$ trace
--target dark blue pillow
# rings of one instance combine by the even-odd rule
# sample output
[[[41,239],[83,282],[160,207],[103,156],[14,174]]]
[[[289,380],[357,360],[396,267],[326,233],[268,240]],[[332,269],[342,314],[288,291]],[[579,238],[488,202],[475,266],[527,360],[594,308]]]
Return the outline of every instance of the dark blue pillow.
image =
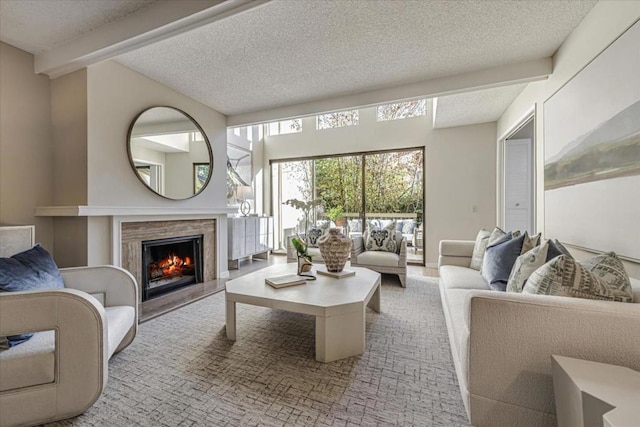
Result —
[[[497,243],[486,248],[481,273],[483,277],[491,289],[499,291],[505,291],[511,271],[517,259],[521,254],[522,247],[525,239],[525,233],[518,238],[506,240],[502,239]]]
[[[37,243],[33,248],[20,253],[16,254],[9,258],[0,258],[0,292],[9,292],[54,289],[64,288],[64,283],[61,275],[55,262],[49,253]],[[7,336],[8,346],[11,347],[26,341],[34,334],[20,334],[22,335]]]
[[[547,256],[546,260],[549,261],[554,258],[561,255],[565,255],[572,259],[573,257],[565,247],[556,239],[554,240],[549,240]]]

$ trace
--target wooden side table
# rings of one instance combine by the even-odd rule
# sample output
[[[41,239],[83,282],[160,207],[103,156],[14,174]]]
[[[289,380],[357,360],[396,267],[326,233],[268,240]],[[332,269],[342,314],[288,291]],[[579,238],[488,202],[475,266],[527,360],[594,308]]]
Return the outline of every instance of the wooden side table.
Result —
[[[640,372],[624,367],[560,356],[552,355],[552,370],[558,427],[596,426],[611,427],[638,427],[640,423]]]

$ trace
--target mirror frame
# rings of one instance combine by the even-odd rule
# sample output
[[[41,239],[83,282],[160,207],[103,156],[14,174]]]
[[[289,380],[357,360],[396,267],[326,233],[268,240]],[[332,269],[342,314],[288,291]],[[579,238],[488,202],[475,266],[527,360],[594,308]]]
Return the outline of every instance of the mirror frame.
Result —
[[[143,184],[145,188],[165,199],[175,201],[187,200],[195,197],[203,192],[206,188],[211,180],[213,173],[214,158],[211,144],[205,132],[196,120],[190,115],[182,110],[175,107],[163,105],[157,105],[146,108],[136,115],[129,126],[127,134],[127,154],[131,168],[137,179]],[[146,112],[155,108],[166,108],[171,109],[180,113],[190,120],[201,134],[206,144],[210,160],[210,169],[209,174],[200,191],[188,197],[182,198],[175,198],[169,197],[158,192],[149,186],[142,178],[138,172],[132,155],[131,144],[131,138],[134,126],[139,118]]]

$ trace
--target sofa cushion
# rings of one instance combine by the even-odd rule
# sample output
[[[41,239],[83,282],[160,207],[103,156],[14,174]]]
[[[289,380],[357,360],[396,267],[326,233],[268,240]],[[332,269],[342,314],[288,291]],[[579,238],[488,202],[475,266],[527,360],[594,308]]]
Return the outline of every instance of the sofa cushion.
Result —
[[[0,392],[25,387],[50,383],[55,380],[55,331],[45,331],[33,334],[32,338],[24,344],[0,351]]]
[[[514,239],[507,239],[493,246],[488,246],[483,259],[483,266],[481,272],[491,289],[501,291],[505,291],[511,271],[517,259],[521,254],[523,244],[526,238],[526,233]]]
[[[64,288],[64,283],[61,275],[55,262],[49,253],[37,243],[33,248],[27,250],[14,255],[9,258],[0,258],[0,292],[32,291],[37,290],[53,289]],[[28,340],[34,334],[20,334],[4,337],[0,337],[0,347],[6,348],[21,344]]]
[[[135,320],[135,309],[130,306],[114,306],[112,307],[105,307],[105,315],[107,324],[108,344],[108,357],[110,358],[114,353],[124,337],[134,324]]]
[[[615,253],[611,252],[606,254],[599,255],[586,261],[582,264],[565,255],[558,256],[537,269],[531,276],[523,289],[523,293],[563,296],[623,302],[633,302],[633,293],[629,279],[620,260]]]
[[[439,268],[439,271],[442,285],[447,289],[473,289],[488,290],[489,288],[487,284],[479,272],[470,268],[450,265],[444,265]]]
[[[398,254],[390,252],[380,251],[371,251],[367,250],[357,256],[357,264],[383,266],[398,267],[399,262],[400,258]]]

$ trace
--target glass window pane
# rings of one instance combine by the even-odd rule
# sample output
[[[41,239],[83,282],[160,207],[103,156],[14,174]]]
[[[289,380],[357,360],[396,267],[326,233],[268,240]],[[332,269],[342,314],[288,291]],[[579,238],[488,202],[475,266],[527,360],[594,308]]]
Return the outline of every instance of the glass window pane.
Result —
[[[344,111],[333,113],[322,114],[317,116],[317,129],[319,130],[342,127],[347,126],[357,125],[359,122],[359,110],[347,110],[349,111]]]
[[[385,121],[402,119],[422,116],[426,116],[426,99],[382,105],[377,107],[377,121]]]

